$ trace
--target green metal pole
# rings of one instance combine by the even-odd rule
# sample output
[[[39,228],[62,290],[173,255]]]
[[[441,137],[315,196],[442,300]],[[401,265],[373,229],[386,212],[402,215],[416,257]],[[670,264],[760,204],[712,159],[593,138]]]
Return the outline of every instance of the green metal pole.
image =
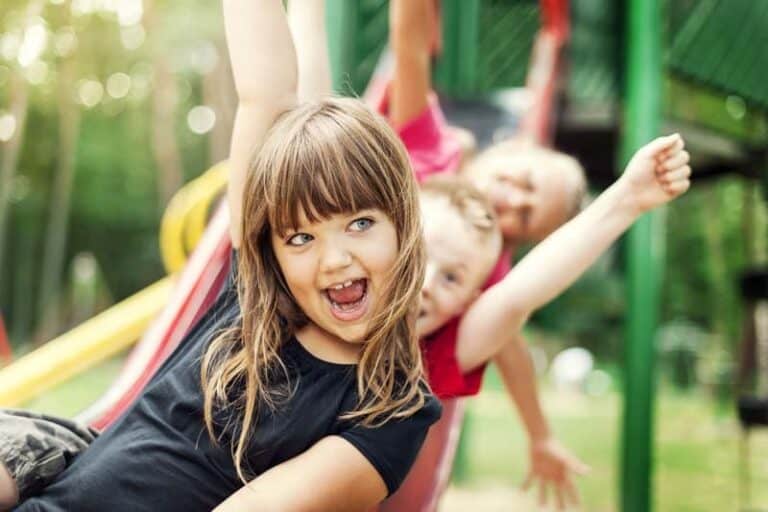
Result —
[[[625,390],[621,468],[620,508],[624,512],[648,512],[652,510],[653,424],[655,381],[654,363],[655,357],[654,337],[658,319],[658,306],[660,299],[660,282],[663,257],[663,215],[659,212],[643,215],[629,233],[627,243],[628,267],[628,312],[625,355]],[[625,85],[625,105],[621,160],[622,168],[629,160],[634,151],[658,134],[661,114],[661,92],[662,88],[660,0],[627,0],[627,65]]]
[[[339,93],[349,93],[353,89],[352,78],[355,62],[354,40],[358,25],[359,9],[358,0],[326,0],[326,18],[328,38],[329,58],[331,67],[333,90]]]
[[[479,72],[478,65],[478,52],[481,4],[479,0],[446,0],[442,4],[443,42],[443,52],[437,63],[434,75],[434,81],[441,91],[456,95],[464,95],[471,94],[475,89]]]

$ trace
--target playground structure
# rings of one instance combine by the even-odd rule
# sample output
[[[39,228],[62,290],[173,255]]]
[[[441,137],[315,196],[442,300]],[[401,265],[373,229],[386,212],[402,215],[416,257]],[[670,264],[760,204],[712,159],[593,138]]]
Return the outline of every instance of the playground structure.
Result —
[[[584,107],[563,82],[563,50],[570,35],[572,45],[579,43],[579,27],[572,25],[586,3],[594,7],[606,2],[574,2],[570,12],[566,1],[544,0],[540,3],[516,1],[447,0],[442,4],[446,37],[444,52],[436,64],[435,83],[446,98],[446,112],[450,120],[474,129],[481,144],[489,141],[500,127],[505,134],[517,128],[540,142],[550,141],[584,160],[592,181],[600,185],[609,181],[619,159],[623,162],[636,147],[659,132],[662,119],[661,91],[678,94],[683,79],[698,79],[683,69],[669,77],[662,74],[659,1],[627,1],[626,36],[627,59],[623,140],[619,138],[618,111],[607,114],[597,123],[584,123]],[[227,265],[226,212],[215,208],[216,197],[224,183],[222,166],[184,188],[168,208],[160,235],[163,258],[169,274],[181,272],[173,283],[167,278],[0,371],[0,405],[15,405],[141,339],[123,371],[105,397],[81,416],[101,428],[109,424],[132,400],[219,289]],[[634,228],[628,239],[628,273],[631,310],[628,320],[626,391],[621,511],[650,510],[653,430],[653,338],[659,299],[662,225],[659,217],[646,217]],[[386,39],[386,1],[328,0],[331,57],[338,91],[361,91],[368,83]],[[706,130],[692,126],[694,120],[672,110],[669,114],[673,126],[679,127],[705,157],[694,164],[697,174],[714,176],[735,168],[754,176],[766,155],[755,135],[711,127]],[[522,85],[527,85],[521,109],[492,94],[496,90]],[[570,46],[571,67],[580,48]],[[672,44],[673,51],[684,53],[683,42]],[[501,33],[515,34],[501,46]],[[734,85],[718,83],[713,86],[728,90]],[[709,10],[723,3],[710,2]]]

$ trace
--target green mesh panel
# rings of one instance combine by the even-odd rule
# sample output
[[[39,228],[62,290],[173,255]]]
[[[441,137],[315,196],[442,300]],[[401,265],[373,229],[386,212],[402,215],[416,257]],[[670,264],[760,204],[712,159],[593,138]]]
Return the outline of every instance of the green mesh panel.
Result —
[[[355,6],[347,2],[347,6],[353,13],[349,21],[353,25],[344,29],[353,31],[349,40],[350,47],[344,50],[350,52],[345,79],[345,89],[351,88],[353,93],[360,94],[364,91],[377,63],[382,50],[386,45],[388,37],[388,0],[353,0]]]
[[[596,103],[611,102],[619,96],[619,64],[621,40],[616,2],[609,0],[582,0],[571,3],[571,38],[566,51],[569,72],[567,86],[567,94],[570,100],[581,103]]]
[[[540,14],[538,2],[529,0],[486,0],[481,3],[478,49],[478,74],[474,92],[483,92],[497,89],[524,85],[534,39],[540,25]]]
[[[765,84],[765,75],[768,68],[768,2],[751,0],[701,0],[690,6],[687,12],[678,13],[673,1],[670,5],[674,21],[679,23],[679,29],[673,33],[668,63],[670,71],[682,77],[717,89],[725,93],[740,96],[757,107],[768,109],[768,89]]]

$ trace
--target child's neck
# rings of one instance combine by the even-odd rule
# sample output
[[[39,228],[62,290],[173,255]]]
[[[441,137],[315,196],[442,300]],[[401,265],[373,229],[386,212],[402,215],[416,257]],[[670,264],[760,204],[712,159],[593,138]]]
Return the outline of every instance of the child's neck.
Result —
[[[355,364],[359,362],[362,343],[353,343],[345,341],[335,336],[312,323],[310,323],[297,331],[296,336],[297,339],[307,351],[317,358],[327,362],[338,364]]]

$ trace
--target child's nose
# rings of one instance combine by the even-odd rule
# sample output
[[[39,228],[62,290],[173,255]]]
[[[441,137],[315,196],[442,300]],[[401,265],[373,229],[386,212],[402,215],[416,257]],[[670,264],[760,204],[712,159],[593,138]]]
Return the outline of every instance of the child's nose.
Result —
[[[529,207],[531,202],[529,195],[526,191],[521,190],[517,188],[510,188],[507,192],[505,199],[506,199],[506,204],[509,209],[518,210],[524,209]]]
[[[352,263],[352,256],[349,250],[342,245],[336,244],[326,244],[322,253],[321,266],[323,271],[330,272],[345,268]]]

